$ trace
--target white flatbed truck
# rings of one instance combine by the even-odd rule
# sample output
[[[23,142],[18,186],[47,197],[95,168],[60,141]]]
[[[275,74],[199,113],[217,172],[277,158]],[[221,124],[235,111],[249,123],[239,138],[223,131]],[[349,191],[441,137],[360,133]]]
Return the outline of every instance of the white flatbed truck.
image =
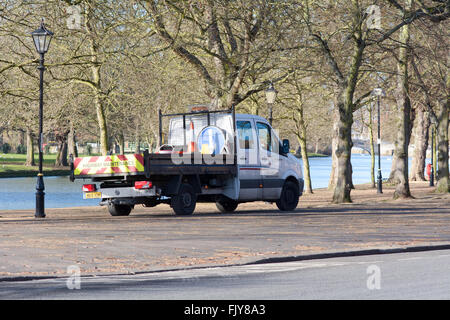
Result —
[[[193,213],[197,202],[214,202],[221,212],[233,212],[239,203],[255,201],[275,202],[280,210],[289,211],[296,209],[304,184],[300,160],[289,152],[289,141],[279,139],[268,121],[260,116],[245,114],[236,114],[234,109],[228,110],[210,111],[200,107],[199,110],[186,113],[163,114],[159,110],[159,149],[155,154],[147,151],[141,154],[97,156],[71,159],[71,181],[78,179],[89,179],[93,182],[83,185],[84,198],[100,198],[100,205],[106,205],[113,216],[129,215],[134,206],[138,204],[150,207],[163,203],[169,204],[177,215],[189,215]],[[164,118],[169,118],[169,126],[167,135],[163,135],[162,124]]]

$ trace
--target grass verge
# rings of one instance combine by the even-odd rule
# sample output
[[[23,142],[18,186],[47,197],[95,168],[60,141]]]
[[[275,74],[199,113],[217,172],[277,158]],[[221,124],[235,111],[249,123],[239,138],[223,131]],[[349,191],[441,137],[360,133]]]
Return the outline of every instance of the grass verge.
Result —
[[[22,154],[4,154],[0,153],[0,178],[23,177],[32,177],[37,175],[38,171],[38,166],[25,166],[24,164],[26,161],[26,155]],[[44,175],[49,176],[60,176],[69,175],[70,172],[69,167],[53,167],[56,159],[56,154],[51,154],[49,155],[44,155],[43,162],[43,167]],[[37,163],[38,156],[36,153],[35,158],[35,162]]]

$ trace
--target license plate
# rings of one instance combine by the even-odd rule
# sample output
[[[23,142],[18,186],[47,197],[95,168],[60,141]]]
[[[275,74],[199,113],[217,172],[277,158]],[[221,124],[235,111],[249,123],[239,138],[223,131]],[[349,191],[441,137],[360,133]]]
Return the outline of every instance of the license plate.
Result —
[[[83,198],[86,199],[90,199],[101,198],[102,195],[101,192],[86,192],[85,194],[84,192]]]

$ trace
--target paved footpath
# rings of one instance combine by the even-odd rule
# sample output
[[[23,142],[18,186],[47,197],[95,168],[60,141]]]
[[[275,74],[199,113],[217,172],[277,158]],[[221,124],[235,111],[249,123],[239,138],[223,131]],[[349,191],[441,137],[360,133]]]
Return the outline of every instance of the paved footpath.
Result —
[[[20,211],[0,211],[0,280],[20,277],[49,276],[67,276],[67,267],[77,265],[81,270],[82,275],[121,274],[191,267],[249,263],[269,258],[292,257],[315,254],[345,252],[368,249],[381,249],[450,244],[450,195],[433,193],[427,182],[415,182],[410,185],[415,199],[392,201],[393,188],[385,186],[383,195],[377,195],[376,190],[363,185],[352,191],[353,204],[337,205],[330,204],[331,194],[328,190],[316,190],[314,194],[303,196],[296,211],[287,213],[279,212],[275,205],[259,202],[239,205],[237,212],[232,214],[220,214],[213,204],[198,204],[195,214],[188,217],[175,216],[169,206],[161,205],[154,208],[137,207],[129,217],[111,217],[104,207],[92,207],[57,209],[46,209],[46,219],[34,219],[34,210]]]

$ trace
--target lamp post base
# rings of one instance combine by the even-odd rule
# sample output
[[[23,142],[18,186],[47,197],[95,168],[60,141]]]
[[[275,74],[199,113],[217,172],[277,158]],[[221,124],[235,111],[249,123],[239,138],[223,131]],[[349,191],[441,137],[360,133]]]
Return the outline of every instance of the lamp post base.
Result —
[[[43,174],[39,174],[37,179],[36,190],[36,206],[35,217],[38,218],[45,218],[44,205],[45,198],[45,194],[44,190],[45,190],[43,178]]]
[[[381,194],[383,193],[382,190],[382,179],[381,172],[379,171],[377,179],[377,193]]]

